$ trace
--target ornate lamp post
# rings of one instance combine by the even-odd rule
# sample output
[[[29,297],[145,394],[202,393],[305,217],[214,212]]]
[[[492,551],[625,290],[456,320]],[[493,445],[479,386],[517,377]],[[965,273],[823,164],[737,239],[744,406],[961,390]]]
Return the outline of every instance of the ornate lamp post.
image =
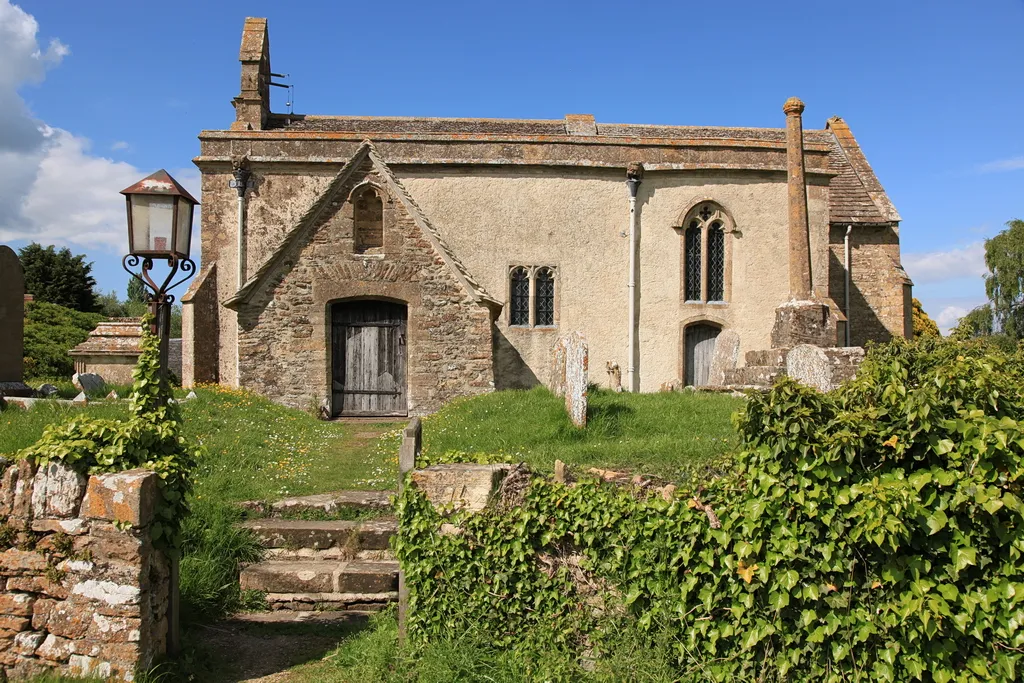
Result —
[[[160,339],[160,367],[162,380],[167,380],[168,353],[170,326],[170,311],[175,298],[169,291],[195,274],[195,264],[190,258],[190,250],[194,207],[200,203],[163,169],[120,191],[126,198],[129,245],[129,254],[124,257],[123,266],[128,273],[141,281],[148,290],[147,298],[153,319],[152,332]],[[150,276],[156,261],[167,260],[168,273],[162,282]],[[185,276],[172,283],[179,271]],[[141,272],[131,270],[141,264]]]

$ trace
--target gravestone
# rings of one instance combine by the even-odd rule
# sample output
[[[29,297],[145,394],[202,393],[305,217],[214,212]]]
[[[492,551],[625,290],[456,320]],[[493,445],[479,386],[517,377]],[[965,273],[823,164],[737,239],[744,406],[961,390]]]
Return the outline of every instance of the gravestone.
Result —
[[[5,245],[0,245],[0,395],[23,397],[33,396],[33,390],[23,383],[23,347],[24,297],[25,293],[23,271],[17,256],[14,251]]]
[[[552,358],[551,375],[548,387],[556,396],[565,397],[566,381],[566,340],[564,337],[558,339],[552,349]]]
[[[740,337],[734,330],[722,330],[715,341],[715,345],[709,372],[708,385],[715,386],[721,386],[726,384],[725,378],[727,371],[736,369],[738,360]]]
[[[575,331],[565,339],[565,367],[564,380],[566,409],[573,424],[579,428],[585,427],[587,420],[588,390],[588,347],[585,339],[581,333]]]

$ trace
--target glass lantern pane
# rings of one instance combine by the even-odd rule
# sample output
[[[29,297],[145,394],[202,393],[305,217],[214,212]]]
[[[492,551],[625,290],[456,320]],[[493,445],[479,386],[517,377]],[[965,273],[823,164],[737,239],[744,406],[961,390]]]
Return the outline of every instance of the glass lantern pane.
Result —
[[[168,197],[141,195],[131,195],[133,244],[131,246],[131,252],[169,252],[171,248],[173,213],[173,198]]]
[[[187,259],[190,252],[190,241],[192,225],[192,215],[193,207],[186,199],[178,198],[178,214],[176,238],[175,251]]]

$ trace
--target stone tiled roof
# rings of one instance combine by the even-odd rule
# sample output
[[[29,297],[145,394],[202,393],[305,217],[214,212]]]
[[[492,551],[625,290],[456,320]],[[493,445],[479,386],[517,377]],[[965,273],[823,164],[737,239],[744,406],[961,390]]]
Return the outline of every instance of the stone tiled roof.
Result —
[[[78,345],[69,352],[70,356],[97,355],[137,356],[141,354],[141,318],[113,318],[102,322],[92,331],[86,341]]]
[[[886,223],[897,222],[901,219],[867,161],[860,147],[845,121],[837,116],[829,120],[827,129],[833,149],[829,157],[829,168],[838,174],[830,180],[830,220],[834,223]]]
[[[595,142],[603,138],[612,143],[618,140],[675,140],[735,145],[772,143],[780,145],[785,143],[786,131],[782,128],[709,127],[603,123],[594,122],[592,115],[576,115],[557,120],[442,118],[311,116],[274,114],[268,123],[268,130],[290,132],[357,133],[369,136],[389,134],[442,135],[455,140],[465,137],[491,136],[507,138],[526,137],[557,141],[586,140]],[[848,126],[840,117],[833,117],[824,130],[805,130],[805,143],[830,147],[828,168],[835,175],[830,182],[830,214],[832,222],[871,224],[898,222],[900,217],[875,175]]]
[[[369,158],[378,172],[384,177],[391,191],[402,203],[414,221],[463,286],[468,294],[477,302],[500,307],[500,303],[495,299],[471,276],[466,267],[455,255],[411,196],[377,152],[372,143],[367,140],[362,143],[357,151],[338,173],[325,191],[299,220],[296,225],[285,237],[277,248],[249,280],[230,298],[223,303],[227,308],[235,308],[247,302],[268,280],[285,258],[289,249],[303,235],[314,226],[323,211],[351,178],[356,170],[365,159]]]

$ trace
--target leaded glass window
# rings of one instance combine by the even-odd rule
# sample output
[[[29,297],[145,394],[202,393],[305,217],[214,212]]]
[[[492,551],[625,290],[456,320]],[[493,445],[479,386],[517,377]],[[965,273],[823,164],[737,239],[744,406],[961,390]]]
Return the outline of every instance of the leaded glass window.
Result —
[[[690,301],[698,301],[702,299],[701,286],[701,231],[699,222],[694,220],[686,230],[685,235],[685,300]]]
[[[548,268],[541,268],[536,272],[535,279],[535,326],[554,326],[554,279],[552,271]]]
[[[724,231],[721,222],[715,221],[708,229],[707,247],[708,255],[707,275],[708,279],[707,288],[707,300],[712,301],[724,301],[725,248]]]
[[[685,300],[689,302],[705,302],[724,303],[727,295],[726,278],[726,236],[730,222],[722,208],[714,202],[706,202],[694,207],[687,215],[685,220],[683,265],[684,291]]]
[[[510,324],[514,326],[529,326],[530,287],[529,274],[525,268],[515,268],[512,272],[510,286]]]

